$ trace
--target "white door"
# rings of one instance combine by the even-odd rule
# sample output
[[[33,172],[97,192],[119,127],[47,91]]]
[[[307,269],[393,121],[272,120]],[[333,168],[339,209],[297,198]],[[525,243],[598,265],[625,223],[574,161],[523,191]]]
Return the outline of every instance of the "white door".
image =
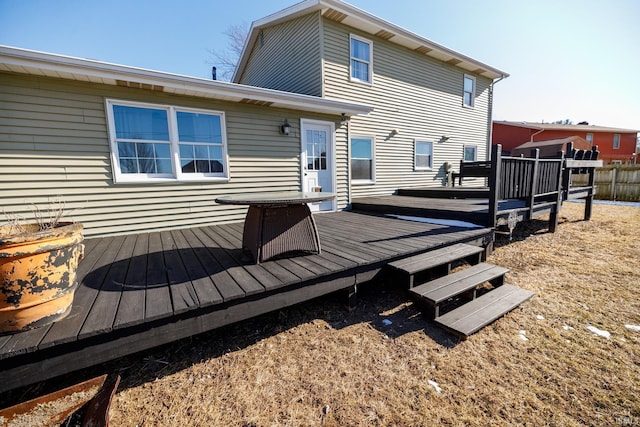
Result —
[[[334,127],[334,123],[301,119],[302,139],[302,187],[303,191],[312,191],[335,192],[335,150]],[[310,204],[310,208],[312,212],[323,211],[330,211],[335,210],[335,200],[329,200],[325,202]]]

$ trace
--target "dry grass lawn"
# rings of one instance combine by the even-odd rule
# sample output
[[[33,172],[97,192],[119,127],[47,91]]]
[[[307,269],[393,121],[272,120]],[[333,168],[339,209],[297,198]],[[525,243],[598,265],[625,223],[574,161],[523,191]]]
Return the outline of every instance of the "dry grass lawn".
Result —
[[[333,295],[264,316],[101,367],[102,372],[119,372],[124,376],[111,408],[111,425],[118,426],[317,426],[529,425],[533,426],[640,425],[640,332],[624,325],[640,325],[640,209],[632,207],[595,205],[592,221],[582,222],[583,204],[564,204],[557,234],[548,233],[544,223],[534,222],[527,228],[519,225],[513,242],[506,244],[507,236],[498,236],[498,246],[489,261],[511,269],[506,282],[535,291],[535,298],[465,341],[458,341],[423,318],[417,309],[393,283],[377,283],[363,289],[356,310],[346,311],[341,297]],[[599,336],[587,327],[610,333],[610,337]]]

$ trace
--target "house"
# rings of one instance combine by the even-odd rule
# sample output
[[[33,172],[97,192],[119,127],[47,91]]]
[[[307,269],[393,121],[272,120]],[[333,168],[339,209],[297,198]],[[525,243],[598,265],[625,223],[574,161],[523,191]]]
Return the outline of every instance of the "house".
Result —
[[[592,144],[579,136],[571,136],[565,138],[540,141],[527,142],[516,147],[511,151],[510,155],[515,156],[534,157],[533,155],[536,149],[539,149],[539,158],[550,158],[559,157],[559,152],[567,153],[568,151],[567,145],[571,143],[573,149],[580,150],[592,150]]]
[[[488,158],[494,84],[509,74],[440,45],[342,1],[336,0],[306,0],[293,6],[253,22],[232,82],[370,105],[374,108],[370,114],[352,117],[339,129],[340,137],[349,140],[349,145],[334,148],[337,153],[334,176],[336,188],[328,179],[322,188],[339,191],[346,187],[348,201],[361,197],[393,194],[398,188],[443,186],[446,181],[445,163],[458,164],[460,160],[484,160]],[[309,170],[313,169],[311,161],[302,161]],[[304,189],[313,186],[312,182],[303,182]]]
[[[578,136],[598,147],[600,152],[600,158],[606,164],[618,164],[635,163],[636,142],[639,130],[614,128],[584,124],[573,125],[569,124],[557,124],[502,121],[493,121],[492,143],[502,145],[504,151],[510,152],[519,145],[528,142],[534,142]]]
[[[0,202],[7,214],[30,218],[33,205],[46,210],[51,200],[62,199],[65,204],[66,217],[84,223],[86,236],[100,236],[164,230],[243,220],[247,208],[215,204],[220,195],[301,189],[301,134],[322,125],[332,143],[341,150],[336,157],[341,158],[347,142],[341,129],[341,118],[370,113],[371,107],[358,103],[332,100],[306,95],[172,74],[4,46],[0,46]],[[338,206],[346,205],[346,188],[338,188]],[[292,131],[285,136],[280,127],[287,121],[293,125]]]
[[[64,199],[68,218],[84,223],[87,237],[161,230],[242,221],[247,207],[215,204],[220,195],[317,188],[338,194],[336,200],[313,206],[316,210],[332,211],[348,208],[353,197],[394,193],[399,187],[440,186],[446,181],[444,163],[488,157],[493,84],[507,74],[428,40],[338,0],[307,0],[254,23],[232,84],[10,47],[0,47],[0,110],[4,120],[0,123],[0,199],[7,214],[32,217],[31,206],[45,207],[53,199]],[[291,132],[281,132],[286,122]]]

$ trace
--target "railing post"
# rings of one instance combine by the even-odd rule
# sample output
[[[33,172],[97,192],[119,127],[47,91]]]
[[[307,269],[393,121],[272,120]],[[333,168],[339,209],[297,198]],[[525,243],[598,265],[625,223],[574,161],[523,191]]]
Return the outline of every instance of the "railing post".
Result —
[[[491,158],[491,170],[489,178],[489,205],[488,212],[490,224],[491,227],[496,227],[497,215],[500,193],[501,162],[502,164],[501,155],[501,144],[492,145]]]
[[[527,198],[527,207],[529,210],[530,216],[529,214],[530,220],[533,216],[532,210],[535,203],[535,199],[537,192],[538,188],[539,170],[539,160],[540,150],[535,148],[534,153],[534,157],[533,170],[531,176],[531,181],[528,186],[530,192]]]
[[[549,231],[553,233],[556,231],[558,225],[559,215],[563,201],[563,194],[562,190],[564,169],[563,167],[565,162],[564,159],[564,152],[559,160],[558,166],[558,170],[556,176],[556,201],[552,210],[550,214],[549,227]]]
[[[586,221],[590,220],[592,213],[592,208],[595,192],[595,167],[590,167],[587,169],[588,173],[588,182],[587,186],[589,187],[588,194],[585,200],[585,204],[584,219]],[[613,172],[614,172],[614,176],[612,186],[612,191],[614,195],[612,200],[615,200],[615,185],[617,169],[616,167]]]

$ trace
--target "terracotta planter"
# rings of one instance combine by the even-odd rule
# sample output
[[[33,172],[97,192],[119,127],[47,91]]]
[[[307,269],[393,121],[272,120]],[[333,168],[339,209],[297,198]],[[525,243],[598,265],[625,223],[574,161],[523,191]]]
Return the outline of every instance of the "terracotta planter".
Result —
[[[49,324],[65,317],[70,311],[77,283],[76,278],[76,270],[84,250],[82,230],[82,224],[65,222],[49,230],[40,231],[37,224],[24,225],[26,232],[15,234],[10,226],[0,227],[0,334],[22,331]]]

